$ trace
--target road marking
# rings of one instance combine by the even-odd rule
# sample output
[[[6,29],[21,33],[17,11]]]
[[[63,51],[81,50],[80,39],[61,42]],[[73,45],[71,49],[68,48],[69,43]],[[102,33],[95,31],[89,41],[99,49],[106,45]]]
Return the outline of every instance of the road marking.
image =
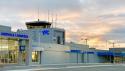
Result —
[[[38,68],[40,69],[37,68],[35,69],[26,69],[14,70],[5,70],[8,71],[28,71],[41,70],[46,70],[57,69],[61,69],[59,68]]]
[[[26,69],[14,70],[6,70],[9,71],[28,71],[41,70],[49,70],[60,69],[64,69],[77,68],[81,68],[86,67],[84,68],[90,67],[88,68],[93,67],[101,67],[114,66],[118,66],[120,65],[90,65],[88,66],[69,66],[65,67],[53,68],[41,68],[37,69],[39,68],[31,69]],[[121,65],[120,66],[124,66],[125,65]]]

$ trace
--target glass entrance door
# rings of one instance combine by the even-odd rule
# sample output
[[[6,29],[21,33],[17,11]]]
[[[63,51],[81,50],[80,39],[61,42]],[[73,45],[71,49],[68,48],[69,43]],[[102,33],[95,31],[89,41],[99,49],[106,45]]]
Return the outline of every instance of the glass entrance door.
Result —
[[[41,51],[33,51],[32,54],[32,62],[35,64],[41,64]]]

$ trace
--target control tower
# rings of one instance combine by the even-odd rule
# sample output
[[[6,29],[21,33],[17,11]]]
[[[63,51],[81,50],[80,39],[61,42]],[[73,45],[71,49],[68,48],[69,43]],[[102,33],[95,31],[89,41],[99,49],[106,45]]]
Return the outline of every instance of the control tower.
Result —
[[[39,18],[38,21],[26,22],[27,29],[37,29],[46,28],[50,28],[52,23],[45,21],[39,21]]]

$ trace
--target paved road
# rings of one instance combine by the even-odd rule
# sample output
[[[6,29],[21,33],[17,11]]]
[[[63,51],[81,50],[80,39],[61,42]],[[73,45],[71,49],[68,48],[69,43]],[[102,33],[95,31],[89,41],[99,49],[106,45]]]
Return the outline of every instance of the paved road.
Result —
[[[35,70],[38,71],[125,71],[125,66],[107,66],[109,65],[105,66],[100,66],[94,65],[92,66],[77,66],[64,68],[51,69],[47,70]]]
[[[12,70],[14,69],[4,70],[7,71],[125,71],[125,65],[123,64],[81,64],[75,65],[77,64],[74,64],[70,65],[57,65],[43,66],[35,66],[29,67],[18,69]]]

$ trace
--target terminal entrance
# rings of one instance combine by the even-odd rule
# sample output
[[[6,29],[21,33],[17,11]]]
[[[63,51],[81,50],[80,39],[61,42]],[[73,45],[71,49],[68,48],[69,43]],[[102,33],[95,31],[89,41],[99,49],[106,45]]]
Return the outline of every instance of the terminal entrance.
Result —
[[[32,62],[35,64],[41,64],[41,55],[42,51],[33,51],[32,54]]]
[[[17,64],[18,62],[18,58],[19,48],[19,44],[18,39],[6,38],[0,37],[0,64]]]

